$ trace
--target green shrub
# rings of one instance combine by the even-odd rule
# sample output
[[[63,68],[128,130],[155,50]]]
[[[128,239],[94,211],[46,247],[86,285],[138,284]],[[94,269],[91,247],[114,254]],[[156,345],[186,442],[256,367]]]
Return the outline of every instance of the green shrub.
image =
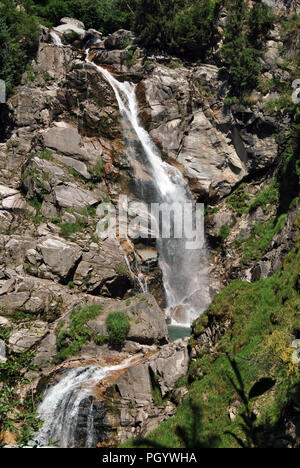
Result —
[[[126,313],[122,311],[113,311],[107,316],[106,323],[109,336],[110,343],[114,345],[119,345],[123,344],[127,336],[130,329],[130,322],[128,317]]]
[[[135,57],[135,50],[131,49],[127,51],[126,64],[129,67],[131,67],[137,63],[137,59]]]
[[[248,26],[249,30],[248,34],[248,38],[251,44],[255,45],[259,48],[263,44],[266,39],[269,32],[274,29],[275,15],[273,15],[271,8],[263,2],[259,3],[254,3],[254,4],[249,13]]]
[[[36,413],[37,405],[38,401],[36,396],[32,394],[29,401],[25,399],[21,404],[20,397],[17,393],[17,388],[21,388],[30,382],[25,377],[26,372],[35,371],[35,367],[31,364],[34,354],[31,350],[29,352],[18,354],[8,353],[6,362],[0,364],[0,384],[1,388],[0,397],[0,448],[2,444],[1,435],[6,431],[11,431],[16,437],[16,441],[20,446],[24,446],[31,440],[33,435],[40,428],[40,422]],[[0,335],[7,343],[10,332],[4,329],[0,329]]]
[[[216,235],[215,233],[215,237],[219,244],[223,244],[228,237],[230,233],[230,227],[227,225],[223,225],[220,230]]]
[[[64,35],[64,36],[68,43],[72,43],[71,44],[80,38],[79,34],[74,31],[71,32]]]
[[[106,35],[122,28],[127,29],[131,29],[134,21],[134,11],[137,0],[47,0],[42,1],[35,1],[31,7],[31,12],[44,19],[45,25],[57,25],[62,17],[73,17],[79,19],[84,22],[86,29],[93,28],[102,32]]]
[[[170,2],[167,0],[138,0],[136,10],[135,26],[145,46],[160,48],[187,58],[194,59],[204,59],[211,50],[217,39],[217,21],[220,3],[218,0],[203,0],[188,2],[184,0],[180,0],[176,2]]]
[[[77,222],[73,223],[63,223],[59,224],[59,226],[61,230],[61,234],[64,238],[68,239],[71,235],[81,231],[87,226],[85,222],[82,220],[78,220]]]

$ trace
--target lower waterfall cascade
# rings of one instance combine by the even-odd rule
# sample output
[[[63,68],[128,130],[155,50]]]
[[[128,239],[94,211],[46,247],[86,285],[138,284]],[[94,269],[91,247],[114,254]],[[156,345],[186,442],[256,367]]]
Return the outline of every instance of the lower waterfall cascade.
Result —
[[[78,442],[78,432],[80,412],[83,404],[87,403],[89,407],[87,413],[85,424],[85,429],[81,435],[82,445],[86,448],[94,448],[98,442],[94,424],[94,418],[92,413],[94,408],[94,392],[97,385],[112,372],[124,369],[129,365],[132,359],[128,358],[119,365],[104,367],[93,366],[83,367],[78,367],[67,371],[66,375],[55,385],[46,390],[42,403],[38,406],[38,414],[43,424],[36,436],[33,444],[40,446],[47,446],[55,442],[59,448],[73,448],[77,446]]]

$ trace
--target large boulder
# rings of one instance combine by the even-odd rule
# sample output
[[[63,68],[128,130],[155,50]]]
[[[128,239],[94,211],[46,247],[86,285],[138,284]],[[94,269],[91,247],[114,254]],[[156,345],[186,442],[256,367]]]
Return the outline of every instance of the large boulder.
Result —
[[[128,46],[138,42],[138,39],[135,34],[131,31],[121,29],[108,36],[104,43],[106,49],[111,50],[117,49],[118,50],[124,49]]]
[[[45,147],[55,150],[66,155],[75,155],[79,156],[83,154],[83,151],[81,145],[81,137],[76,127],[65,123],[61,122],[46,130],[43,135],[43,139]]]
[[[186,376],[188,370],[189,362],[188,343],[190,338],[184,338],[186,339],[176,341],[162,348],[158,355],[154,358],[150,360],[150,367],[154,375],[158,376],[157,380],[161,393],[163,397],[169,393],[174,389],[176,383],[181,377]]]
[[[23,353],[31,348],[37,343],[42,340],[48,331],[48,324],[44,322],[38,321],[26,323],[16,326],[10,336],[9,341],[9,345],[13,352],[19,353]]]
[[[26,201],[23,196],[19,191],[3,185],[0,185],[0,209],[11,211],[18,210],[25,210],[23,211],[29,210],[29,206],[27,205]]]
[[[44,263],[53,274],[59,276],[59,278],[63,280],[67,280],[71,272],[75,270],[76,266],[82,255],[81,249],[76,244],[64,241],[58,238],[49,238],[44,241],[38,244],[36,250],[40,254],[42,259]],[[31,253],[33,257],[33,252],[31,252]]]
[[[131,365],[120,375],[106,393],[108,399],[103,403],[106,410],[107,429],[108,437],[112,437],[115,443],[123,442],[130,437],[142,437],[148,432],[154,429],[160,423],[171,416],[176,412],[176,406],[172,400],[173,392],[176,392],[175,387],[176,381],[186,375],[189,359],[188,350],[188,338],[164,346],[158,353],[140,363]],[[178,359],[178,364],[174,363]]]
[[[103,305],[103,309],[100,315],[94,320],[89,322],[88,326],[96,332],[102,334],[107,334],[106,323],[106,319],[109,313],[116,310],[125,312],[130,320],[130,329],[126,339],[129,341],[133,341],[138,343],[147,345],[158,344],[163,344],[167,342],[168,336],[168,331],[165,316],[163,312],[159,307],[155,299],[151,294],[147,293],[148,294],[140,294],[129,299],[117,302],[115,301],[108,301]]]
[[[189,362],[188,343],[189,339],[185,338],[162,347],[160,351],[144,363],[130,367],[123,373],[116,383],[119,392],[122,398],[126,399],[148,401],[153,401],[153,389],[156,384],[160,389],[163,397],[173,390],[177,381],[186,375],[188,368]]]
[[[123,298],[128,289],[131,289],[132,285],[131,275],[126,264],[124,255],[118,243],[115,239],[107,239],[101,244],[101,248],[93,248],[83,253],[82,259],[76,270],[74,277],[74,284],[80,287],[84,291],[95,293],[111,297]]]
[[[299,12],[300,10],[300,1],[298,0],[264,0],[264,2],[268,5],[276,12],[283,10],[289,10]]]
[[[63,17],[60,21],[60,23],[64,25],[67,24],[73,25],[77,27],[78,28],[85,29],[85,26],[83,22],[77,19],[68,17]]]
[[[96,190],[90,191],[80,188],[76,185],[71,183],[63,183],[56,186],[54,190],[54,194],[58,205],[63,208],[68,207],[73,208],[80,211],[81,210],[88,206],[91,206],[101,202],[103,196],[103,192]]]
[[[54,32],[61,34],[65,37],[68,37],[68,35],[73,34],[81,40],[85,38],[87,34],[87,32],[81,27],[80,27],[72,22],[73,23],[63,24],[58,26],[54,28],[53,29]]]

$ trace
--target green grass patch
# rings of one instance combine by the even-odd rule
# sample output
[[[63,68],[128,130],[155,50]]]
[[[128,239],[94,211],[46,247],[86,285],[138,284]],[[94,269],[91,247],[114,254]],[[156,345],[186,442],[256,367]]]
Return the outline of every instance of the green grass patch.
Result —
[[[232,194],[227,197],[226,202],[229,207],[240,216],[244,213],[246,213],[250,197],[250,196],[246,191],[247,183],[243,183],[239,185],[239,186]]]
[[[50,150],[46,149],[45,149],[41,152],[40,156],[40,160],[41,159],[49,161],[53,161],[54,159],[54,158]]]
[[[73,310],[70,316],[70,322],[66,328],[64,323],[60,323],[56,331],[57,337],[57,346],[58,352],[56,360],[58,361],[62,361],[73,355],[77,354],[82,349],[83,345],[92,340],[97,344],[101,341],[100,336],[88,328],[86,325],[89,321],[95,319],[101,312],[104,306],[100,305],[94,305],[90,306],[83,306],[77,309]]]
[[[67,223],[69,222],[59,224],[59,226],[61,230],[61,234],[64,238],[68,239],[71,235],[75,234],[78,232],[82,231],[87,227],[87,223],[82,220],[78,220],[74,223]]]
[[[237,248],[241,251],[242,255],[242,262],[246,263],[250,261],[257,261],[261,259],[266,253],[275,234],[279,233],[283,228],[285,220],[287,215],[283,213],[278,219],[274,217],[270,220],[266,222],[258,223],[253,227],[251,234],[248,239],[235,241]]]
[[[254,198],[249,204],[246,211],[250,213],[254,211],[259,207],[263,207],[262,208],[264,212],[268,212],[270,207],[277,203],[279,199],[279,185],[277,181],[273,180],[270,185],[269,185]]]

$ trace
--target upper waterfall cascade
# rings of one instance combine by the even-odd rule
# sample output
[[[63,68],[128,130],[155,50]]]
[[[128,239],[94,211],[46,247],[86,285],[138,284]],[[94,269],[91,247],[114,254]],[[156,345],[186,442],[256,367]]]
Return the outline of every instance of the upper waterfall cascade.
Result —
[[[139,109],[136,94],[136,85],[128,82],[120,82],[107,70],[90,61],[88,57],[90,51],[86,51],[86,61],[97,69],[104,78],[111,86],[115,94],[122,117],[122,121],[129,159],[134,159],[141,162],[145,166],[153,181],[152,199],[146,202],[153,203],[157,202],[184,208],[184,205],[194,203],[188,186],[179,170],[163,161],[159,151],[148,133],[141,124],[139,117]],[[158,238],[157,244],[162,272],[167,304],[166,314],[172,319],[172,325],[176,325],[189,327],[194,319],[202,313],[210,302],[208,280],[208,264],[205,246],[202,242],[199,247],[191,250],[186,249],[187,237],[179,238],[172,236],[168,239]],[[132,134],[138,142],[138,146],[131,143]],[[173,225],[171,231],[175,231],[176,226]],[[161,219],[156,219],[158,226]],[[173,223],[177,221],[175,215]]]

